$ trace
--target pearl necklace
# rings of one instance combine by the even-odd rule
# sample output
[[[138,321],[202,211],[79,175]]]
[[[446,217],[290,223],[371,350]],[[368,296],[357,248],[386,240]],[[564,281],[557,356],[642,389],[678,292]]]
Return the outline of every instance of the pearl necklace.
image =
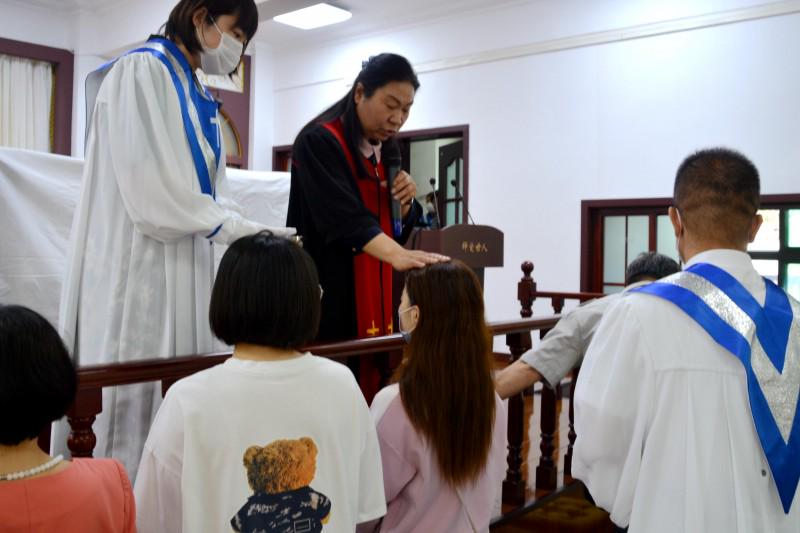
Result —
[[[45,463],[27,470],[5,474],[0,474],[0,481],[8,481],[28,478],[51,469],[63,461],[63,455],[58,455]]]

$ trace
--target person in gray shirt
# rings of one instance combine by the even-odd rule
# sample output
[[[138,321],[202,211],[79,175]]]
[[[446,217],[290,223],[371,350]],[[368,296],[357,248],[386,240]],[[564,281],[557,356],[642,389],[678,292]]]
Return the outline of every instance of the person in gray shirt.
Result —
[[[680,271],[680,267],[676,261],[667,256],[653,252],[646,252],[636,257],[627,267],[624,291],[586,302],[564,315],[536,348],[525,353],[516,361],[495,375],[495,387],[500,397],[504,399],[517,394],[541,380],[551,387],[555,387],[566,375],[572,369],[582,361],[605,310],[626,291]]]

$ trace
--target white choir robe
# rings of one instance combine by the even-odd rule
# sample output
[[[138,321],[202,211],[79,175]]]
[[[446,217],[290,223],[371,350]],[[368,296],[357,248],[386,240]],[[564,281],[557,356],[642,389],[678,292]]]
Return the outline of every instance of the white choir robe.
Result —
[[[575,443],[572,474],[584,482],[597,505],[609,511],[613,522],[622,527],[630,525],[630,533],[711,533],[800,532],[800,496],[796,495],[787,516],[784,511],[756,431],[749,404],[745,370],[738,358],[717,344],[696,322],[671,302],[650,295],[631,293],[619,299],[605,314],[584,360],[575,390]],[[687,265],[703,262],[718,266],[736,278],[762,306],[765,300],[765,286],[746,253],[729,250],[711,250],[694,256]]]
[[[267,227],[240,217],[233,202],[226,202],[225,163],[220,164],[216,175],[217,201],[202,192],[185,133],[176,90],[165,66],[150,53],[138,53],[121,57],[106,76],[100,88],[90,125],[80,199],[73,222],[60,308],[60,332],[79,366],[208,352],[215,348],[207,316],[214,272],[212,241],[224,244]],[[104,390],[103,411],[93,426],[98,439],[95,455],[120,458],[134,480],[143,444],[161,400],[160,382]],[[54,445],[64,450],[67,429],[62,422],[54,434]],[[283,228],[268,228],[281,235],[294,233]],[[222,225],[210,241],[205,237]]]

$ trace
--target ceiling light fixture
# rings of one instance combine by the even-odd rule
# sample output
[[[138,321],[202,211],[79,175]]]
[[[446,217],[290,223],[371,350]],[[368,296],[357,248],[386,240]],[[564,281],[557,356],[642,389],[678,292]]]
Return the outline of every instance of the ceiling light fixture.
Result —
[[[348,11],[331,5],[326,3],[319,3],[312,6],[273,17],[273,21],[306,30],[342,22],[351,18],[352,14]]]

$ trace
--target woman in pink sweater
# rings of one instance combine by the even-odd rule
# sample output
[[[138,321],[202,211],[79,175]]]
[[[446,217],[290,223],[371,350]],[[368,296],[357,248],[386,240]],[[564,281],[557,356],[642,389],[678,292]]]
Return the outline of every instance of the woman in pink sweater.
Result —
[[[63,416],[75,397],[77,381],[75,370],[66,349],[54,328],[40,315],[25,307],[0,305],[0,443],[0,530],[4,533],[86,532],[101,533],[135,533],[135,509],[132,489],[126,473],[118,461],[110,459],[78,459],[66,462],[60,455],[54,458],[38,448],[37,437],[43,428]]]
[[[451,261],[408,272],[399,308],[400,328],[408,340],[403,361],[395,374],[395,383],[377,393],[371,408],[377,428],[382,457],[387,513],[382,520],[360,527],[359,531],[403,532],[418,531],[454,532],[486,531],[499,498],[502,480],[506,465],[506,415],[504,407],[495,391],[492,378],[491,339],[485,320],[481,286],[475,274],[461,262]]]

